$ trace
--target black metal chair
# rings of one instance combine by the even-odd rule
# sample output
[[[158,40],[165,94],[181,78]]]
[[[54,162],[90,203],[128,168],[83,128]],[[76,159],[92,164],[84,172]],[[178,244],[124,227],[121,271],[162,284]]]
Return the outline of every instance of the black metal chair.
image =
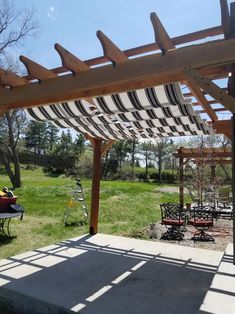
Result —
[[[184,224],[185,220],[184,219],[184,213],[181,208],[179,204],[171,203],[165,203],[160,205],[161,211],[161,224],[165,225],[167,229],[167,231],[161,235],[161,239],[170,240],[176,240],[180,241],[183,240],[184,235],[180,229]]]
[[[214,208],[209,206],[196,206],[191,210],[190,214],[190,218],[188,222],[189,224],[194,226],[198,231],[199,232],[195,232],[193,238],[192,236],[192,240],[197,241],[210,241],[214,242],[214,238],[209,234],[204,231],[206,231],[211,227],[213,227]]]
[[[220,191],[217,199],[217,207],[230,208],[232,204],[232,197],[230,197],[229,191]]]

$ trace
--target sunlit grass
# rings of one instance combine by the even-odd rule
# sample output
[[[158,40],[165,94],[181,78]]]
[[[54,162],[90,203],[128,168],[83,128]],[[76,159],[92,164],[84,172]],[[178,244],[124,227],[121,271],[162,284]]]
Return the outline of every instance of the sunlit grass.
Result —
[[[69,178],[63,177],[49,177],[39,168],[35,170],[22,170],[22,178],[23,184],[22,188],[13,191],[18,197],[18,202],[24,206],[25,210],[24,220],[20,221],[14,218],[11,224],[12,233],[18,236],[9,243],[1,243],[0,258],[5,258],[15,254],[47,245],[66,239],[83,234],[88,232],[88,224],[80,223],[85,221],[81,211],[71,216],[71,222],[75,222],[73,226],[64,227],[62,219],[65,208],[69,198],[69,193],[70,187],[74,185],[74,181]],[[167,201],[178,202],[178,193],[162,193],[157,190],[159,185],[154,183],[117,181],[101,181],[99,224],[99,232],[111,234],[128,236],[136,234],[142,229],[152,223],[160,220],[160,211],[159,204]],[[91,180],[82,180],[85,192],[88,210],[90,207]],[[10,186],[10,182],[3,172],[0,176],[0,187],[6,186]]]

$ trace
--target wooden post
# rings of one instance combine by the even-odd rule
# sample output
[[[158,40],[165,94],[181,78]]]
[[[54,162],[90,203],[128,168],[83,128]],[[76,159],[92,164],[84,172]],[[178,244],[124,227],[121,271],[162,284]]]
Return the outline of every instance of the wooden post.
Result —
[[[182,150],[181,146],[178,151],[179,155],[180,155],[179,160],[179,197],[180,207],[183,208],[184,204],[184,176],[183,165],[184,159],[185,158],[181,157],[181,148]]]
[[[233,205],[233,263],[235,266],[235,217],[234,213],[235,205],[235,115],[233,112],[232,119],[232,185]],[[233,63],[231,67],[231,76],[229,77],[228,84],[228,92],[231,96],[235,97],[235,63]],[[234,3],[230,3],[230,31],[229,38],[234,38],[235,36],[235,3],[233,2]]]
[[[235,216],[234,212],[235,206],[235,114],[233,114],[232,117],[232,187],[233,203],[232,201],[233,207],[233,253],[233,263],[235,266]]]
[[[92,185],[91,200],[90,221],[90,226],[89,231],[91,235],[93,235],[97,233],[98,225],[99,202],[100,194],[100,188],[101,168],[101,155],[102,139],[94,139],[94,146],[93,167],[93,172]]]

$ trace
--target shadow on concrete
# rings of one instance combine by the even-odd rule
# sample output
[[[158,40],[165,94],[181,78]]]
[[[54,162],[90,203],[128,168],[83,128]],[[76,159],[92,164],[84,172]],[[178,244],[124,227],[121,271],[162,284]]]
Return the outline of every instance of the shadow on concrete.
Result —
[[[81,238],[64,241],[55,245],[25,253],[0,262],[0,300],[8,299],[9,303],[16,308],[31,310],[36,306],[38,313],[64,313],[70,312],[106,314],[131,313],[178,313],[185,314],[198,312],[219,265],[194,261],[190,258],[171,257],[161,253],[155,254],[147,253],[140,249],[123,249],[115,245],[115,237],[112,237],[109,244],[94,243],[95,236],[85,236]]]

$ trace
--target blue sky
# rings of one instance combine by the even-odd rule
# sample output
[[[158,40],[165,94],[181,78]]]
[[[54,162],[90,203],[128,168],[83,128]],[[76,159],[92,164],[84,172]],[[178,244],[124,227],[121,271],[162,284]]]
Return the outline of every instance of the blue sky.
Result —
[[[60,59],[53,47],[54,43],[58,42],[83,60],[103,55],[101,46],[96,36],[96,31],[101,30],[115,42],[122,50],[149,43],[154,41],[154,36],[149,16],[151,12],[156,12],[170,35],[172,37],[196,31],[202,29],[215,26],[220,24],[220,11],[219,0],[142,0],[118,0],[114,1],[110,0],[69,0],[65,1],[59,0],[48,1],[36,0],[18,0],[16,3],[18,7],[33,7],[36,11],[36,17],[40,26],[41,30],[37,39],[30,39],[26,41],[25,45],[18,48],[16,52],[27,56],[49,68],[57,67],[61,65]]]

